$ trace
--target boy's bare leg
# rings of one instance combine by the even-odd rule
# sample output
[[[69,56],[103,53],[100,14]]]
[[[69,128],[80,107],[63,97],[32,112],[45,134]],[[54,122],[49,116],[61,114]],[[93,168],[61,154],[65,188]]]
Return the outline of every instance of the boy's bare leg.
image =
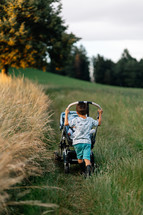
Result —
[[[78,163],[81,164],[79,163],[83,163],[83,159],[78,159]]]
[[[86,166],[91,165],[91,164],[90,160],[86,159],[84,159]]]

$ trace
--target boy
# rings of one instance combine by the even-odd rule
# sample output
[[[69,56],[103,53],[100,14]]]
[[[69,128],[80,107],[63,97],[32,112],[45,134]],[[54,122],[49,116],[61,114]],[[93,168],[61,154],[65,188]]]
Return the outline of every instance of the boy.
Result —
[[[76,110],[79,117],[77,117],[68,122],[68,115],[69,111],[67,108],[65,111],[65,126],[67,126],[74,127],[73,140],[73,145],[77,155],[79,165],[82,170],[85,162],[86,168],[86,175],[91,175],[91,164],[90,159],[91,147],[91,143],[90,132],[92,128],[101,125],[101,116],[103,112],[102,110],[98,110],[99,115],[99,119],[97,120],[92,119],[94,118],[88,117],[86,116],[87,112],[87,104],[85,103],[80,103],[76,105]],[[84,163],[83,161],[84,159]]]

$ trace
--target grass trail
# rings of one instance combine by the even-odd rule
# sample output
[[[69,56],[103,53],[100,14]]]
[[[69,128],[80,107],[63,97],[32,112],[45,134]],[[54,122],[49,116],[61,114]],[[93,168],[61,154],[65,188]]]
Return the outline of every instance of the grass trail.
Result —
[[[100,104],[104,111],[102,125],[98,130],[98,132],[94,151],[96,159],[96,163],[99,165],[98,174],[92,176],[90,180],[84,180],[79,174],[77,166],[71,168],[71,174],[67,175],[63,174],[62,164],[59,165],[51,162],[51,169],[41,178],[34,178],[31,180],[33,184],[55,186],[61,188],[61,189],[30,190],[22,199],[39,199],[43,202],[56,204],[60,207],[54,210],[51,208],[50,212],[43,208],[27,206],[21,208],[21,206],[14,210],[13,215],[23,214],[30,215],[48,214],[55,215],[88,215],[116,215],[142,215],[143,213],[142,205],[143,199],[143,158],[143,136],[142,132],[143,118],[143,109],[142,102],[143,90],[141,89],[122,88],[99,85],[77,80],[48,73],[43,73],[36,70],[28,74],[28,70],[25,74],[28,78],[36,80],[40,84],[44,85],[45,91],[53,102],[51,107],[54,113],[52,126],[54,129],[56,134],[53,138],[53,150],[57,149],[60,137],[59,122],[60,113],[65,110],[65,109],[69,103],[79,100],[84,100],[93,101]],[[91,109],[92,115],[90,116],[95,117],[96,113],[92,107]]]

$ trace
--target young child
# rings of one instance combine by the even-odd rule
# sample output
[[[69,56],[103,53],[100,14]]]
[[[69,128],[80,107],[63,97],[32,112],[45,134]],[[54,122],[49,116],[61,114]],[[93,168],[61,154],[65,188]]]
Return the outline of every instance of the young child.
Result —
[[[90,132],[92,128],[101,125],[101,116],[103,112],[102,110],[98,110],[99,115],[99,119],[97,120],[92,119],[94,118],[88,117],[86,116],[87,112],[87,104],[85,103],[80,103],[76,105],[76,110],[79,117],[77,117],[73,119],[70,121],[68,121],[68,115],[69,111],[67,108],[65,111],[65,126],[75,127],[74,128],[73,139],[73,145],[77,155],[79,165],[82,170],[85,161],[86,169],[86,175],[91,175],[91,164],[90,159],[91,147],[91,143]]]

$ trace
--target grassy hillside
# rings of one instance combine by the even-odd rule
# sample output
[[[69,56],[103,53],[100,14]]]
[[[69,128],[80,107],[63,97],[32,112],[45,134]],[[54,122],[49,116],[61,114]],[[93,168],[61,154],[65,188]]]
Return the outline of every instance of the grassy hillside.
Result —
[[[48,94],[52,102],[51,108],[53,112],[53,119],[52,126],[56,134],[53,138],[53,150],[57,149],[60,137],[59,122],[60,113],[65,110],[65,109],[69,103],[79,100],[84,100],[93,101],[99,104],[104,110],[102,124],[98,131],[96,142],[94,149],[97,164],[99,166],[97,175],[93,175],[90,180],[85,180],[79,175],[77,167],[71,167],[71,174],[67,175],[64,175],[62,165],[54,164],[54,172],[53,168],[41,178],[36,178],[33,183],[43,185],[48,184],[48,185],[60,187],[61,189],[33,190],[30,194],[25,195],[24,199],[38,199],[44,202],[56,203],[59,207],[53,211],[48,213],[52,215],[71,215],[83,215],[87,214],[92,215],[142,215],[143,211],[142,207],[143,197],[143,143],[142,124],[143,126],[143,108],[142,103],[143,89],[137,89],[113,87],[100,85],[86,82],[65,77],[30,69],[32,70],[24,72],[24,76],[35,81],[44,86],[46,94]],[[15,209],[13,215],[20,214],[32,215],[46,214],[45,209],[27,206]],[[94,117],[98,114],[96,108],[91,108],[91,116]]]

